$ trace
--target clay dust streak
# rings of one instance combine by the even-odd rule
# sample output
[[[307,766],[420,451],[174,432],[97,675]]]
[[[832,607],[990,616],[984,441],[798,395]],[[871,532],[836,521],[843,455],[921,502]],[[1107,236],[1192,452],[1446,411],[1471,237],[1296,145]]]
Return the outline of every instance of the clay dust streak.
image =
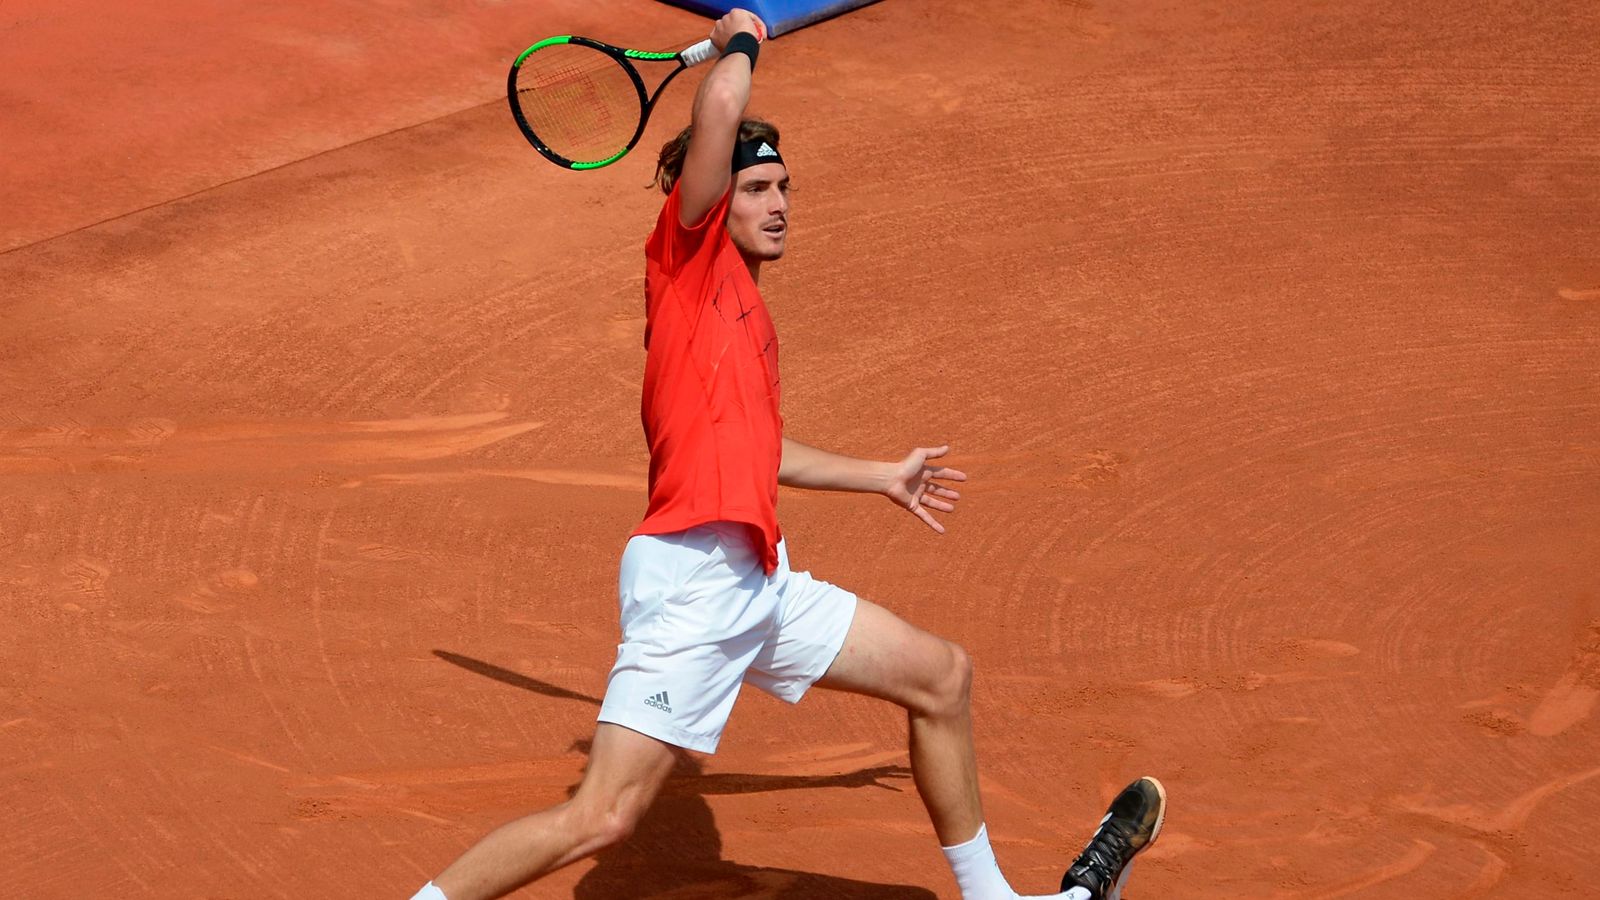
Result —
[[[0,432],[0,473],[103,471],[125,469],[144,471],[258,471],[302,468],[317,465],[366,466],[440,459],[491,445],[544,426],[542,421],[509,420],[506,412],[395,420],[339,422],[230,422],[181,426],[169,419],[148,419],[123,427],[93,427],[73,423]]]

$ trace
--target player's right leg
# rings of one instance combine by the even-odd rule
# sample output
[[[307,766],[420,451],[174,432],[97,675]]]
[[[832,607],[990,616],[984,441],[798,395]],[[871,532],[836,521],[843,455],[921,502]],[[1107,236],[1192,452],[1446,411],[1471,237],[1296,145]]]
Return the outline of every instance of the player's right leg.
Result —
[[[610,675],[585,778],[571,801],[504,825],[481,841],[430,884],[450,900],[474,900],[498,896],[625,838],[653,800],[676,760],[674,746],[706,753],[715,752],[745,673],[773,626],[778,604],[743,525],[710,523],[673,534],[632,537],[623,554],[619,575],[619,606],[623,640]],[[413,900],[440,900],[426,888]]]
[[[676,757],[670,745],[618,725],[603,722],[598,725],[584,777],[574,796],[568,801],[501,826],[473,846],[431,883],[449,900],[484,900],[502,896],[559,868],[625,840],[654,799],[673,766]]]

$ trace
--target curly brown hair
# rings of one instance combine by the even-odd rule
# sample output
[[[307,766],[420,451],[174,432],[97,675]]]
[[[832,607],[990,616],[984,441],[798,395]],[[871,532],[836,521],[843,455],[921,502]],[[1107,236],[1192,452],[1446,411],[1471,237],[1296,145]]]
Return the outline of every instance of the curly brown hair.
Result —
[[[664,194],[669,194],[681,174],[685,156],[692,133],[692,125],[685,127],[678,135],[664,144],[659,154],[657,169],[650,186],[659,186]],[[779,146],[779,132],[775,126],[764,120],[753,118],[744,118],[740,124],[737,137],[738,142],[762,140],[772,145],[776,150]]]

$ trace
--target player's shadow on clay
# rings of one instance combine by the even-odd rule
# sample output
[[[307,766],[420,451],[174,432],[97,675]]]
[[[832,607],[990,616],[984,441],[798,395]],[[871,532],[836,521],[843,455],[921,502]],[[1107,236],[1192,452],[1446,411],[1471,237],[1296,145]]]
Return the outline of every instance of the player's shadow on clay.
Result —
[[[575,900],[612,900],[619,897],[646,897],[661,900],[706,900],[729,898],[760,898],[764,900],[797,900],[826,897],[853,900],[935,900],[936,894],[915,886],[872,883],[794,870],[744,865],[722,858],[722,842],[706,796],[836,787],[898,789],[892,782],[910,777],[905,766],[880,766],[829,776],[783,776],[725,773],[705,774],[699,758],[679,750],[674,770],[656,801],[628,841],[596,856],[596,865],[575,885]],[[598,707],[601,701],[476,659],[436,649],[433,654],[449,663],[503,683],[546,696],[581,701]],[[575,742],[575,749],[588,753],[589,740]]]

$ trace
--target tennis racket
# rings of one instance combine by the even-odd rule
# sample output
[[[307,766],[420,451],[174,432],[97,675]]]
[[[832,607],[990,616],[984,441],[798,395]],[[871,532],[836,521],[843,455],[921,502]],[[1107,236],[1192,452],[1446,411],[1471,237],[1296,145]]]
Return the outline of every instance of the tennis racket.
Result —
[[[508,77],[507,90],[511,111],[522,134],[542,156],[558,165],[575,170],[597,169],[617,162],[633,148],[642,136],[650,113],[666,86],[683,70],[717,56],[713,42],[705,39],[679,52],[658,52],[619,48],[587,37],[565,35],[547,38],[524,50],[512,64]],[[677,63],[650,95],[635,63]]]

